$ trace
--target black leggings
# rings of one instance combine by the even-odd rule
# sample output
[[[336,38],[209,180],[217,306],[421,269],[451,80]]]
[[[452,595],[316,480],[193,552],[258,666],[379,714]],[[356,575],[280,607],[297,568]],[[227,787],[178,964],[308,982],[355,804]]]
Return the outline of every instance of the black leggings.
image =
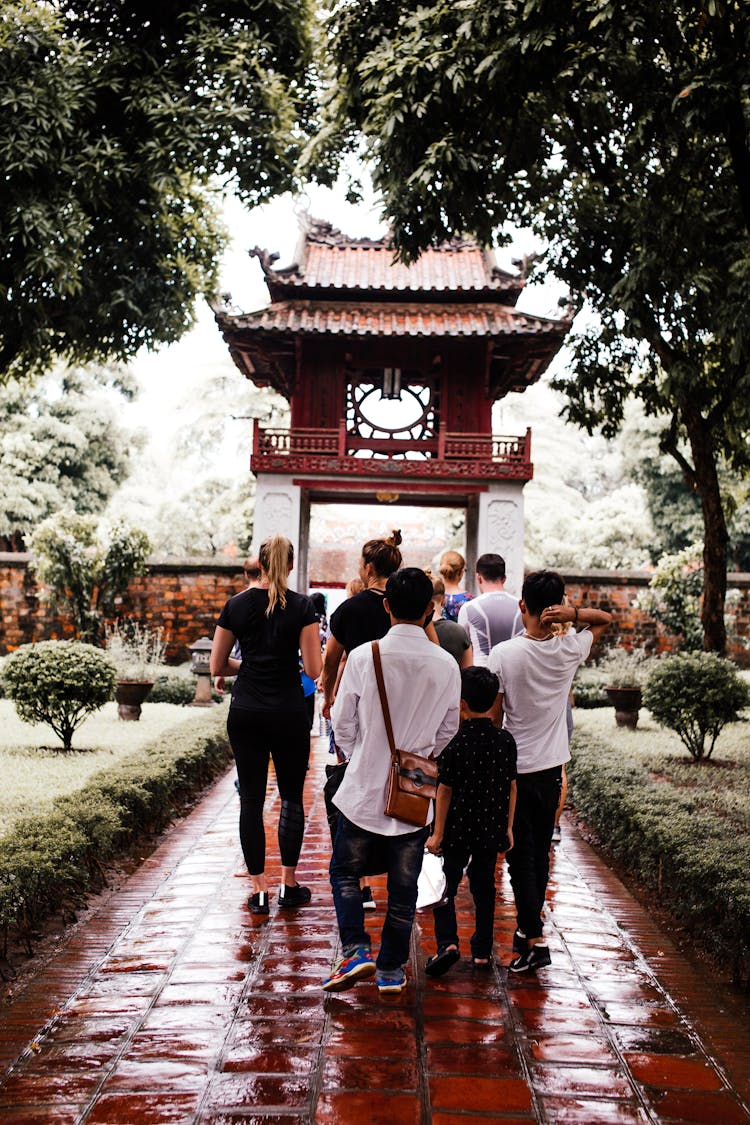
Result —
[[[233,708],[229,712],[227,727],[237,769],[240,798],[239,833],[244,858],[250,875],[261,875],[265,869],[265,834],[263,822],[263,810],[267,783],[269,756],[273,759],[281,802],[278,835],[281,865],[294,868],[298,863],[304,831],[303,789],[310,751],[310,733],[305,710],[285,712],[255,711]]]

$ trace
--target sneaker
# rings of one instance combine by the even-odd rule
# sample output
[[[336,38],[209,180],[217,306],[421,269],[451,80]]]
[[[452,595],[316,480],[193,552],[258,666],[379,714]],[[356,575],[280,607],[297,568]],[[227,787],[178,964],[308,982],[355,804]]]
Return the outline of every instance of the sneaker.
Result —
[[[390,970],[392,971],[377,970],[375,976],[377,986],[380,993],[400,993],[406,985],[406,972],[402,969]]]
[[[520,929],[516,929],[513,936],[512,947],[513,952],[521,954],[527,952],[528,948],[528,941],[525,933],[523,933]]]
[[[554,826],[551,842],[553,846],[561,842],[561,827],[559,824]]]
[[[269,915],[269,897],[267,891],[252,893],[247,902],[248,908],[252,914],[261,915]]]
[[[311,893],[310,889],[299,884],[292,887],[282,884],[279,891],[278,901],[280,906],[288,908],[298,907],[309,903],[311,899]]]
[[[527,952],[522,954],[510,962],[509,966],[509,970],[514,973],[520,973],[528,971],[533,971],[551,965],[551,957],[548,945],[537,944],[530,947]]]
[[[376,903],[373,897],[370,885],[361,888],[362,904],[364,911],[372,911],[376,909]]]
[[[343,991],[352,987],[360,980],[372,977],[376,972],[376,966],[369,949],[365,947],[359,947],[349,954],[342,955],[332,968],[331,974],[323,983],[322,987],[324,991],[331,992]]]

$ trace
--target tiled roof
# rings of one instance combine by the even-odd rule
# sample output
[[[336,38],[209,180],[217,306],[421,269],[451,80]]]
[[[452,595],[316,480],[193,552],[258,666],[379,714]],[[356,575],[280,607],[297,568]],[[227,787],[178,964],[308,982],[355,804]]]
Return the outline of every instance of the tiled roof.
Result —
[[[491,293],[512,295],[513,301],[523,287],[523,278],[499,269],[492,251],[484,250],[471,240],[458,240],[425,250],[417,261],[409,265],[394,260],[394,251],[386,239],[352,239],[322,221],[311,220],[298,246],[295,264],[285,269],[273,269],[269,255],[258,248],[252,252],[260,258],[273,298],[278,299],[286,289],[337,289],[350,291]]]
[[[447,304],[371,302],[356,303],[301,300],[297,301],[279,301],[257,312],[230,316],[219,314],[220,323],[225,319],[235,331],[245,330],[274,333],[326,334],[360,336],[466,336],[535,335],[541,333],[563,333],[567,327],[559,321],[527,315],[505,305],[485,303],[471,304]]]

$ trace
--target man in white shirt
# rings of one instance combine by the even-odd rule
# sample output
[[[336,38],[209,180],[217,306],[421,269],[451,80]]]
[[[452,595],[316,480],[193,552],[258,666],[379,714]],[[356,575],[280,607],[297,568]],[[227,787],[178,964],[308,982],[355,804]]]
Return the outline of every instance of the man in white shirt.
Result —
[[[607,611],[563,605],[564,583],[559,573],[544,570],[527,575],[519,604],[525,632],[491,649],[488,667],[499,677],[503,725],[514,737],[517,747],[517,797],[514,824],[514,845],[507,858],[517,913],[517,928],[512,944],[517,955],[508,966],[514,974],[550,965],[550,951],[543,939],[542,915],[549,872],[549,851],[561,787],[562,765],[570,759],[566,718],[566,706],[575,672],[613,619]],[[589,626],[579,632],[556,633],[551,627],[557,623],[578,623]]]
[[[494,646],[522,632],[523,626],[518,599],[505,591],[506,568],[504,559],[498,554],[488,553],[480,556],[476,564],[476,577],[479,595],[461,606],[458,615],[458,623],[466,629],[473,649],[474,665],[487,666],[490,652]]]
[[[391,758],[370,644],[351,650],[331,713],[338,745],[349,758],[346,774],[333,800],[340,813],[330,868],[332,887],[343,953],[322,987],[327,991],[341,991],[374,974],[380,992],[400,992],[407,980],[403,967],[407,960],[417,897],[417,882],[429,828],[420,828],[385,815],[384,808]],[[438,755],[459,729],[460,675],[455,659],[428,639],[423,629],[432,610],[432,583],[423,571],[416,568],[404,568],[389,577],[386,587],[384,605],[392,626],[379,644],[386,691],[396,746],[427,757]],[[388,903],[377,960],[372,958],[359,885],[360,876],[383,872],[388,873]]]

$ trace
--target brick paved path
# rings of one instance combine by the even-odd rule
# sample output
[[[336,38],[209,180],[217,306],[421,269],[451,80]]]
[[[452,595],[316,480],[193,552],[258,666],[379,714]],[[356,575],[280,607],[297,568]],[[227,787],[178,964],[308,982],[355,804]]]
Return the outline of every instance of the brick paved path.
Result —
[[[555,855],[549,928],[553,965],[535,978],[508,979],[504,969],[481,975],[463,961],[437,983],[424,981],[425,954],[434,948],[429,916],[415,932],[407,990],[398,997],[381,997],[371,982],[327,998],[319,988],[337,944],[327,875],[328,837],[320,786],[326,745],[318,739],[308,785],[309,826],[299,874],[313,889],[313,905],[290,914],[254,920],[243,906],[248,892],[236,835],[237,797],[229,774],[89,922],[77,929],[62,954],[0,1015],[0,1120],[7,1125],[47,1122],[131,1123],[186,1122],[302,1123],[475,1125],[480,1122],[679,1123],[750,1124],[750,1034],[738,1004],[683,963],[671,942],[571,829]],[[513,923],[509,885],[502,876],[496,932],[497,950],[507,962]],[[269,827],[275,826],[277,799],[272,789],[268,803]],[[465,951],[471,926],[462,930]]]

